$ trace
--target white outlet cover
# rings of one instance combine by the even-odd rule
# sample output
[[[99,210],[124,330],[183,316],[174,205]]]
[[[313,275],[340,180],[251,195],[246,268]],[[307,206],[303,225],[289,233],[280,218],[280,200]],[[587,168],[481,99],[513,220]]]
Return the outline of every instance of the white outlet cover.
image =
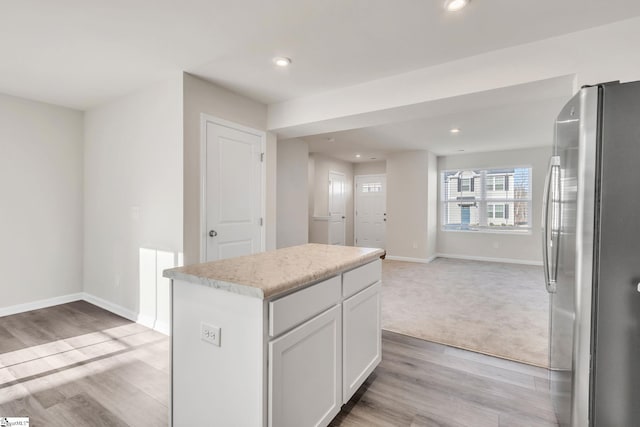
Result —
[[[220,341],[221,329],[220,327],[215,326],[201,322],[200,334],[201,340],[209,343],[219,347],[221,345]]]

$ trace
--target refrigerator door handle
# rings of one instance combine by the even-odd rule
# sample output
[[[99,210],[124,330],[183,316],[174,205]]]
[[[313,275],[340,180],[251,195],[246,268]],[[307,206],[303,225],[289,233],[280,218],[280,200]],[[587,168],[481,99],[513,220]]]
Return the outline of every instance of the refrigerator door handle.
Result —
[[[559,156],[552,156],[550,160],[548,169],[545,181],[543,199],[542,226],[543,260],[543,266],[546,290],[550,293],[555,293],[556,289],[556,282],[555,277],[551,278],[549,256],[549,248],[551,241],[548,236],[549,224],[549,202],[552,195],[551,192],[552,177],[554,170],[560,166],[560,160]],[[556,248],[552,248],[553,251]]]

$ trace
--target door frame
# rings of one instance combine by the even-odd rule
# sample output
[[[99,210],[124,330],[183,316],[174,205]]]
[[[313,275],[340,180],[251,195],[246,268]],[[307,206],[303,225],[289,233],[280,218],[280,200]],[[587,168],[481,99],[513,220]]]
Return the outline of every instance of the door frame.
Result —
[[[354,246],[357,246],[357,232],[358,228],[357,223],[357,217],[358,195],[357,186],[358,182],[358,178],[362,178],[382,176],[385,178],[385,212],[387,211],[386,207],[388,192],[387,182],[386,180],[387,176],[386,171],[386,173],[354,175],[353,186],[354,186],[353,191],[354,196],[353,201],[353,216],[354,220],[353,237]],[[386,225],[385,223],[385,247],[386,245]]]
[[[207,208],[206,204],[207,184],[207,136],[206,131],[207,123],[211,123],[230,128],[260,137],[260,149],[264,156],[261,165],[261,186],[260,215],[262,219],[260,251],[265,251],[266,244],[265,240],[266,236],[266,169],[265,165],[267,156],[266,151],[266,131],[262,131],[233,122],[211,115],[202,112],[200,115],[200,228],[200,254],[199,258],[201,263],[206,261],[207,228],[206,219]]]
[[[346,183],[347,183],[346,174],[343,172],[338,171],[334,169],[330,169],[328,172],[328,178],[329,182],[331,182],[330,178],[332,174],[342,176],[343,180],[343,194],[342,198],[344,215],[344,219],[342,219],[343,227],[343,235],[342,240],[346,246],[346,233],[347,217]],[[327,197],[327,211],[329,216],[328,233],[328,238],[330,241],[331,231],[331,223],[333,219],[330,209],[331,205],[331,194],[328,190]]]

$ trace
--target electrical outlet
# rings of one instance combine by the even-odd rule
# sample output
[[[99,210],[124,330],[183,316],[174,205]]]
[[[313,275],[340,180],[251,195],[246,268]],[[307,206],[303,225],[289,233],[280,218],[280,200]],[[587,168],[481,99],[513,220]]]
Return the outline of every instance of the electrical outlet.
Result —
[[[201,327],[200,331],[201,339],[206,342],[210,343],[216,346],[220,346],[220,340],[221,328],[219,327],[210,325],[205,323],[201,323]]]
[[[417,249],[418,248],[418,244],[415,240],[413,243],[413,249]]]

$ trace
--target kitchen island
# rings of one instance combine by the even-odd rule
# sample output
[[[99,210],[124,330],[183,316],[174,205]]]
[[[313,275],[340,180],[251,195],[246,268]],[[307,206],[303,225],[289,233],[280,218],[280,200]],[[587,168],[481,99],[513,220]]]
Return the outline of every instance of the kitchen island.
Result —
[[[164,275],[172,280],[172,391],[171,408],[173,425],[251,426],[274,427],[327,425],[381,361],[380,282],[382,249],[308,244],[252,255],[166,270]]]

